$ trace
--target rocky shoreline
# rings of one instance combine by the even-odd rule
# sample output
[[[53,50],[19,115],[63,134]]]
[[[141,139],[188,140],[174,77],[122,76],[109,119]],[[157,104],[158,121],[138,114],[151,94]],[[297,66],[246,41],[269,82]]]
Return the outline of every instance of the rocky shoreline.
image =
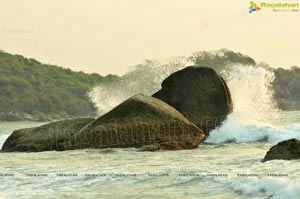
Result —
[[[219,120],[209,123],[205,120],[196,121],[202,118],[215,118],[220,115],[225,119],[226,115],[232,111],[232,102],[230,92],[224,80],[211,68],[191,66],[171,74],[163,83],[161,90],[154,94],[153,97],[141,94],[137,94],[128,99],[104,115],[96,119],[90,118],[80,118],[60,121],[47,124],[43,126],[31,129],[23,129],[15,131],[11,134],[4,144],[2,150],[7,152],[18,151],[29,151],[33,152],[57,150],[66,150],[90,148],[111,148],[116,147],[120,148],[131,147],[143,148],[141,150],[179,150],[196,148],[204,139],[210,130],[220,125],[221,121]]]
[[[137,94],[129,98],[104,115],[97,118],[78,118],[52,122],[42,126],[34,128],[16,130],[9,136],[3,145],[2,152],[24,152],[59,151],[92,148],[124,148],[133,147],[138,148],[142,151],[171,150],[184,150],[197,148],[204,140],[208,136],[210,131],[220,126],[230,112],[232,112],[233,104],[229,90],[225,80],[216,73],[213,69],[204,67],[190,66],[172,74],[162,82],[162,88],[151,96],[141,94]],[[300,159],[300,141],[295,139],[285,141],[281,142],[271,148],[263,159],[263,162],[276,159],[290,160],[295,159]]]

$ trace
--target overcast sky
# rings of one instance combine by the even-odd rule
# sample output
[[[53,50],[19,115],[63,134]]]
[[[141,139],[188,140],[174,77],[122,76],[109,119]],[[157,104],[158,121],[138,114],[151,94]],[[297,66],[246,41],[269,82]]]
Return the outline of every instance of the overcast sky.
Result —
[[[105,75],[109,73],[116,74],[122,74],[127,71],[128,67],[139,63],[146,59],[161,59],[173,56],[189,56],[193,51],[212,50],[226,48],[246,54],[259,61],[264,61],[275,67],[288,67],[294,65],[300,65],[300,47],[299,43],[300,29],[300,12],[276,13],[269,9],[263,9],[258,12],[248,14],[249,0],[228,0],[224,1],[202,0],[0,0],[0,48],[8,52],[21,54],[25,56],[34,58],[44,63],[50,63],[70,68],[77,71],[96,72]],[[300,2],[291,0],[286,2]],[[284,1],[267,1],[271,2],[282,2]]]

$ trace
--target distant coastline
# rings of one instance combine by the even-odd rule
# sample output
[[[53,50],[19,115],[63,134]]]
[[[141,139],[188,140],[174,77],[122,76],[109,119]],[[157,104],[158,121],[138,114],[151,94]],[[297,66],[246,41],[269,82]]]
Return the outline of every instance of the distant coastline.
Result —
[[[123,76],[112,75],[102,76],[96,73],[90,74],[82,72],[75,72],[69,69],[47,64],[43,64],[34,59],[26,58],[20,55],[13,55],[0,50],[0,121],[36,121],[41,122],[80,117],[95,117],[99,115],[99,109],[90,98],[89,93],[93,88],[99,85],[120,85],[125,84],[127,80],[133,81],[141,75],[147,74],[155,62],[146,59],[145,63],[136,65],[135,68]],[[250,65],[256,67],[262,67],[266,68],[274,73],[275,77],[272,83],[273,98],[280,110],[287,111],[295,111],[300,110],[300,68],[296,66],[287,69],[279,68],[275,69],[270,67],[266,64],[256,63],[254,59],[245,55],[225,49],[211,52],[204,51],[195,53],[189,57],[183,57],[181,58],[200,66],[206,66],[211,67],[221,74],[225,79],[228,72],[235,66],[241,67]]]

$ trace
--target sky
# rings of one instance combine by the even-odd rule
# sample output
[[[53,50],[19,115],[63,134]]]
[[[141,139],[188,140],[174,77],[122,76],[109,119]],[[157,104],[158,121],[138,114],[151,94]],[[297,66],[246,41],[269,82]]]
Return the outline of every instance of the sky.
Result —
[[[188,56],[197,51],[210,51],[225,48],[251,56],[258,62],[263,61],[274,67],[281,67],[286,68],[296,65],[300,66],[300,47],[299,43],[300,27],[300,12],[274,12],[270,9],[262,9],[251,14],[247,11],[251,1],[241,0],[228,0],[224,1],[208,0],[0,0],[0,49],[10,53],[17,54],[36,59],[42,62],[63,66],[76,71],[93,72],[103,75],[112,74],[124,74],[129,67],[140,63],[147,59],[162,59],[175,56]],[[268,0],[269,3],[300,2],[292,0],[284,1]],[[257,1],[258,6],[263,1]]]

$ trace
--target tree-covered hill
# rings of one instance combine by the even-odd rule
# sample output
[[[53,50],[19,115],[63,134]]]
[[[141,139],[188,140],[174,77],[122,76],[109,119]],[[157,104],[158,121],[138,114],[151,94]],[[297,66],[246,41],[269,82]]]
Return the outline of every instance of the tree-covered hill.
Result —
[[[121,102],[129,96],[138,93],[152,94],[158,90],[162,81],[170,74],[181,69],[191,63],[195,65],[211,67],[221,74],[226,80],[230,75],[231,71],[238,67],[263,67],[275,73],[275,78],[271,86],[274,91],[274,97],[280,109],[285,110],[300,110],[300,70],[297,66],[290,69],[275,69],[270,67],[266,64],[258,64],[251,57],[225,49],[222,49],[214,52],[199,51],[188,57],[175,57],[164,63],[148,60],[141,64],[136,65],[133,69],[121,77],[114,75],[109,75],[105,77],[95,74],[87,74],[83,72],[75,72],[69,69],[47,64],[43,64],[33,59],[29,59],[19,55],[13,55],[0,50],[0,121],[26,120],[40,120],[42,121],[95,115],[96,111],[106,111],[115,106],[116,101]],[[97,96],[97,107],[92,103],[88,96],[88,91]]]
[[[212,53],[213,52],[198,52],[194,53],[194,55],[190,57],[196,65],[201,65],[208,66],[214,69],[222,75],[226,79],[230,75],[230,71],[236,69],[232,66],[238,65],[238,67],[252,66],[255,67],[262,67],[274,73],[275,78],[271,84],[271,88],[274,92],[274,100],[277,104],[278,108],[285,111],[291,111],[300,110],[300,67],[295,66],[290,69],[277,68],[275,69],[269,66],[265,63],[261,63],[257,64],[254,59],[248,56],[229,50],[225,49],[221,49]]]
[[[274,71],[275,73],[275,78],[272,84],[275,92],[275,96],[274,96],[278,104],[279,108],[290,111],[295,110],[300,110],[300,68],[295,66],[290,69],[287,69],[279,68]]]
[[[87,74],[83,72],[75,72],[71,70],[52,65],[43,64],[33,59],[28,59],[20,55],[14,55],[1,51],[0,52],[0,120],[19,120],[23,119],[36,120],[48,120],[93,115],[96,110],[92,102],[88,99],[87,92],[96,85],[105,82],[111,82],[116,80],[118,76],[109,75],[104,77],[94,73],[92,74]]]

